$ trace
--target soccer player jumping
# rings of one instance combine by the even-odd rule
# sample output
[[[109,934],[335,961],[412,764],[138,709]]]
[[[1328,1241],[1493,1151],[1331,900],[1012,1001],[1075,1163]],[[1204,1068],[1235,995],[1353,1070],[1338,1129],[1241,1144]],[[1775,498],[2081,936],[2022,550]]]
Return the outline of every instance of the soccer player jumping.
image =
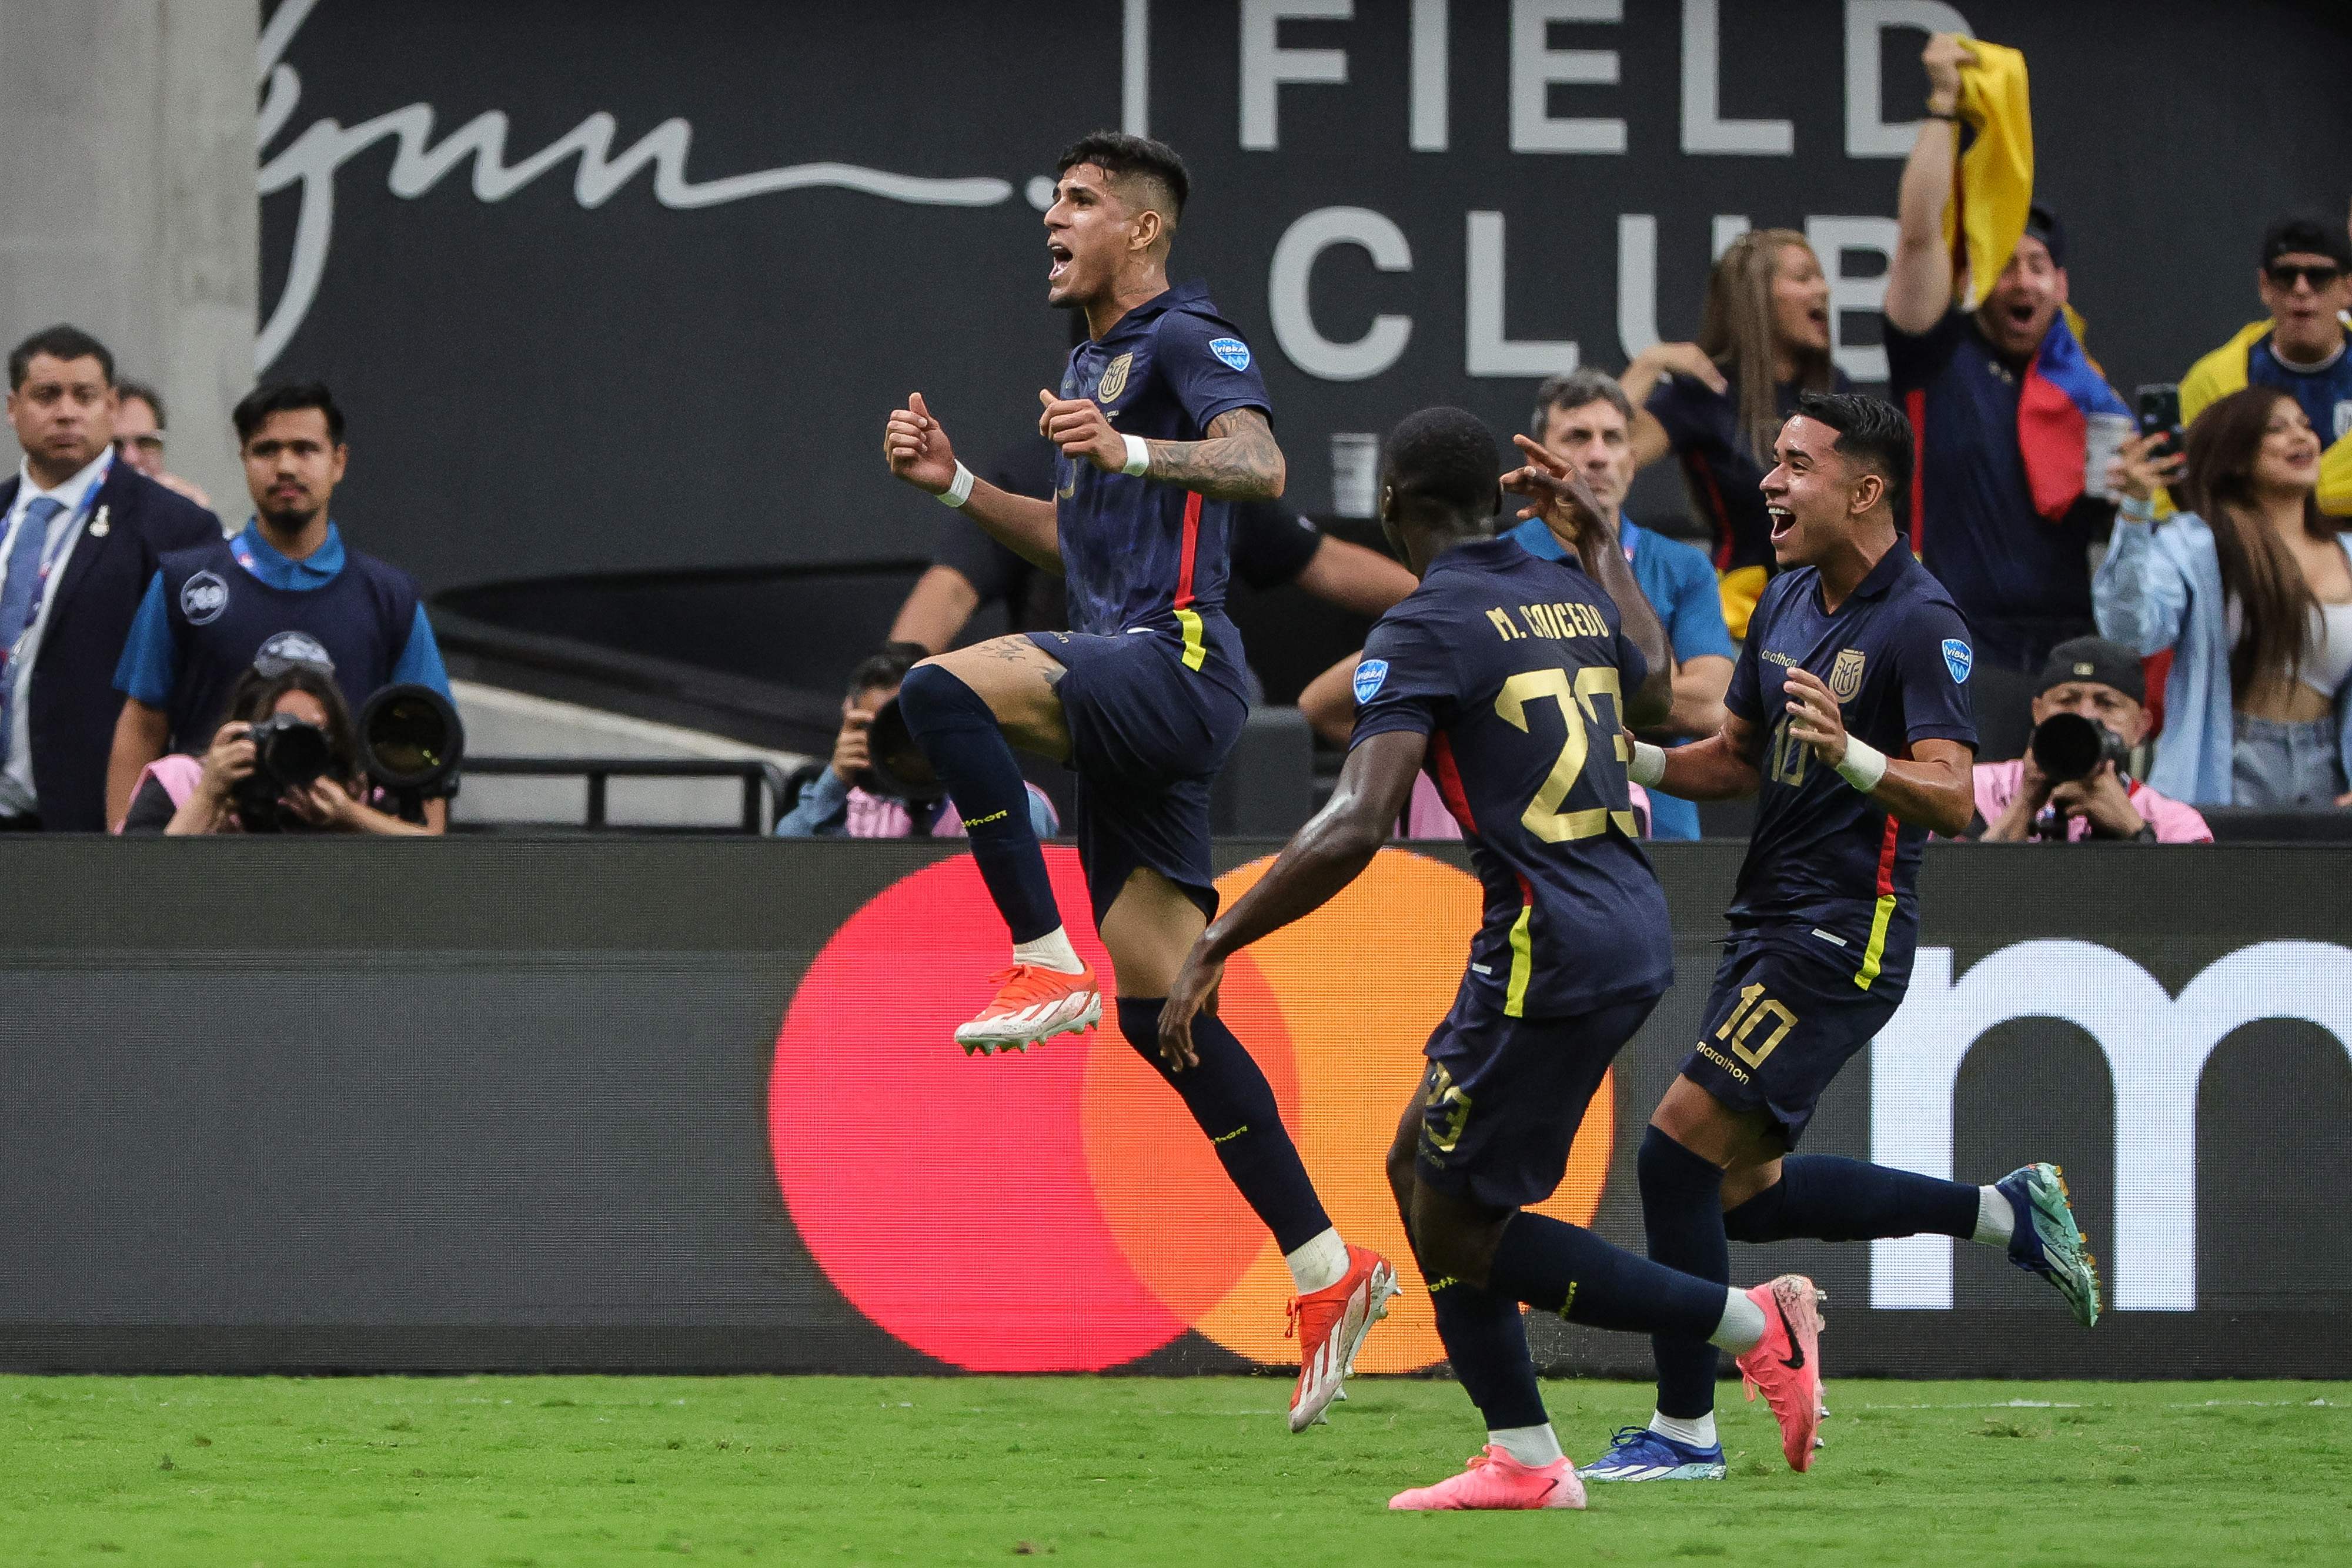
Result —
[[[1180,1094],[1235,1185],[1286,1254],[1303,1361],[1288,1418],[1295,1432],[1314,1422],[1339,1394],[1353,1354],[1397,1285],[1386,1260],[1342,1241],[1319,1200],[1261,1071],[1230,1030],[1212,1019],[1181,1063],[1159,1052],[1157,1021],[1175,973],[1217,904],[1210,863],[1209,787],[1245,718],[1241,639],[1223,610],[1232,502],[1278,497],[1286,473],[1251,350],[1196,282],[1170,287],[1166,261],[1189,192],[1189,176],[1174,151],[1153,140],[1098,131],[1063,152],[1046,226],[1049,304],[1085,312],[1090,338],[1073,351],[1058,391],[1041,391],[1040,432],[1060,447],[1055,502],[1017,497],[971,476],[919,392],[887,419],[884,453],[893,474],[966,514],[1026,559],[1066,576],[1075,630],[1003,637],[924,661],[909,673],[898,700],[910,734],[950,794],[1014,948],[993,1000],[955,1033],[968,1052],[1013,1050],[1096,1024],[1102,1009],[1097,979],[1069,942],[1031,821],[1013,745],[1073,764],[1077,776],[1075,830],[1097,926],[1115,968],[1119,1030]]]
[[[1186,1059],[1215,1032],[1214,995],[1230,955],[1328,902],[1371,862],[1426,766],[1465,831],[1486,899],[1456,1001],[1426,1043],[1427,1072],[1408,1103],[1388,1159],[1389,1175],[1455,1373],[1486,1420],[1488,1445],[1463,1473],[1391,1499],[1398,1510],[1581,1508],[1585,1494],[1547,1418],[1524,1331],[1522,1301],[1596,1327],[1670,1334],[1731,1350],[1767,1393],[1790,1453],[1810,1452],[1818,1406],[1816,1291],[1795,1275],[1742,1292],[1628,1254],[1585,1229],[1525,1210],[1557,1188],[1585,1109],[1609,1066],[1672,982],[1664,897],[1633,834],[1622,725],[1662,719],[1672,702],[1670,649],[1594,497],[1567,465],[1522,438],[1529,464],[1505,479],[1492,434],[1464,410],[1437,407],[1409,416],[1387,440],[1380,508],[1384,530],[1423,583],[1376,625],[1354,679],[1360,706],[1350,750],[1333,799],[1238,903],[1206,929],[1176,980],[1160,1023],[1163,1051]],[[1504,486],[1528,497],[1588,567],[1544,560],[1493,533]]]
[[[1761,482],[1780,568],[1756,607],[1718,736],[1671,751],[1636,744],[1632,777],[1679,798],[1706,800],[1759,794],[1756,824],[1727,916],[1731,929],[1694,1051],[1656,1108],[1637,1155],[1650,1257],[1705,1279],[1729,1279],[1727,1239],[1847,1241],[1936,1232],[2005,1248],[2012,1261],[2053,1283],[2084,1327],[2098,1317],[2097,1281],[2055,1167],[2033,1163],[1982,1188],[1841,1157],[1791,1154],[1829,1081],[1889,1021],[1908,982],[1916,934],[1916,873],[1929,831],[1957,836],[1974,814],[1970,767],[1976,738],[1966,687],[1972,654],[1963,617],[1899,535],[1897,499],[1909,495],[1914,451],[1909,422],[1892,404],[1864,396],[1806,393],[1776,440],[1776,465]],[[1648,1429],[1626,1427],[1585,1474],[1593,1480],[1721,1479],[1726,1469],[1712,1416],[1717,1365],[1715,1348],[1685,1333],[1655,1338],[1659,1399]]]

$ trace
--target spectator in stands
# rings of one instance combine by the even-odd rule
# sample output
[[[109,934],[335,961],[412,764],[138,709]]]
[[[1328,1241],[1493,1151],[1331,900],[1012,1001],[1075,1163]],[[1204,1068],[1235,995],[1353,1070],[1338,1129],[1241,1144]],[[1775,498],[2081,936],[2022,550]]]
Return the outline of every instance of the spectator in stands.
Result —
[[[373,789],[362,768],[352,716],[330,667],[267,654],[239,678],[231,695],[227,716],[201,758],[175,752],[143,768],[119,833],[184,836],[249,831],[351,832],[392,836],[428,834],[433,830],[404,821],[372,804]],[[308,785],[281,791],[272,801],[240,801],[240,786],[254,774],[257,760],[250,729],[256,722],[281,715],[323,731],[331,760],[326,772]]]
[[[159,392],[146,383],[125,379],[117,383],[118,409],[114,423],[113,444],[118,461],[124,462],[168,489],[209,510],[212,507],[207,496],[198,486],[165,471],[164,461],[167,440],[164,406]]]
[[[2091,838],[2150,842],[2211,842],[2212,834],[2199,811],[2130,777],[2113,760],[2103,761],[2086,777],[2057,783],[2044,773],[2030,750],[2021,758],[1975,764],[1973,770],[1978,818],[1973,835],[1986,841],[2078,841]],[[2035,727],[2056,713],[2073,714],[2106,729],[2126,752],[2145,740],[2149,726],[2142,664],[2130,648],[2091,636],[2061,643],[2042,673],[2031,712]]]
[[[163,558],[150,581],[114,676],[124,696],[107,777],[109,815],[120,821],[143,768],[170,751],[208,747],[228,694],[267,643],[299,638],[331,669],[354,711],[383,685],[419,682],[449,695],[446,672],[413,580],[396,567],[346,546],[330,507],[348,465],[344,416],[326,386],[310,383],[265,386],[244,398],[233,413],[255,516],[232,540],[218,536]],[[428,821],[437,830],[446,821],[446,800],[427,802]]]
[[[2294,394],[2324,445],[2318,497],[2323,512],[2352,517],[2352,355],[2347,355],[2346,311],[2352,310],[2352,236],[2316,218],[2289,217],[2272,225],[2263,240],[2256,287],[2268,315],[2199,361],[2180,382],[2181,418],[2191,423],[2217,399],[2250,385],[2276,388]]]
[[[220,538],[215,517],[115,458],[111,446],[116,402],[112,356],[99,340],[68,325],[33,334],[9,354],[6,413],[24,455],[16,476],[0,486],[0,829],[96,831],[105,829],[108,751],[121,703],[108,682],[143,591],[163,553]]]
[[[2170,650],[2162,734],[2149,780],[2166,794],[2200,805],[2352,807],[2352,549],[2315,504],[2321,443],[2293,393],[2252,386],[2212,402],[2188,431],[2185,458],[2163,464],[2148,456],[2152,437],[2126,442],[2109,481],[2126,499],[2095,584],[2102,632],[2145,656]],[[2178,473],[2174,493],[2191,508],[2157,525],[2152,497]]]
[[[1581,370],[1548,380],[1539,387],[1529,426],[1532,438],[1581,472],[1612,524],[1641,588],[1664,624],[1676,659],[1672,714],[1652,738],[1675,745],[1717,732],[1724,720],[1723,698],[1734,667],[1734,647],[1725,627],[1715,572],[1702,550],[1641,528],[1622,514],[1622,502],[1632,480],[1633,406],[1617,381],[1599,371]],[[1359,655],[1351,655],[1316,679],[1301,695],[1300,706],[1319,734],[1343,747],[1354,721],[1353,674]],[[1647,804],[1652,834],[1660,839],[1696,840],[1701,833],[1696,805],[1652,791]],[[1539,517],[1521,520],[1508,534],[1530,552],[1552,560],[1565,558],[1569,548]]]
[[[2021,438],[2021,392],[2030,379],[2042,394],[2075,401],[2091,396],[2104,410],[2124,407],[2084,357],[2063,312],[2068,298],[2066,235],[2055,216],[2039,205],[2030,209],[2023,235],[1975,310],[1961,308],[1955,286],[1981,283],[1957,275],[1943,214],[1953,193],[1961,68],[1976,58],[1951,35],[1935,35],[1923,55],[1929,83],[1926,117],[1901,180],[1898,247],[1890,266],[1884,313],[1892,394],[1910,415],[1919,453],[1909,517],[1914,545],[1967,618],[1976,641],[1972,690],[1979,721],[2024,710],[2032,677],[2058,643],[2093,630],[2088,548],[2111,517],[2107,504],[2085,494],[2079,440],[2067,459],[2062,440],[2028,445]],[[1988,755],[2016,755],[1989,732]]]
[[[1355,613],[1375,618],[1413,590],[1415,580],[1405,568],[1380,552],[1330,537],[1290,508],[1272,502],[1238,504],[1230,548],[1233,577],[1262,591],[1294,582],[1311,594]],[[918,643],[929,653],[945,651],[981,605],[1000,601],[1006,606],[1013,632],[1066,625],[1059,577],[1029,562],[975,527],[957,528],[899,609],[889,633],[891,641]],[[1012,493],[1044,499],[1054,495],[1055,448],[1040,440],[1026,442],[1003,455],[983,477]],[[1263,695],[1253,674],[1249,695],[1255,703]]]
[[[856,665],[849,678],[842,709],[842,722],[829,764],[803,783],[794,804],[779,821],[774,832],[782,837],[848,836],[856,838],[954,837],[965,834],[961,821],[950,800],[906,801],[883,793],[873,770],[867,738],[876,713],[896,695],[908,671],[930,651],[912,642],[894,642]],[[1028,798],[1033,829],[1041,840],[1058,832],[1058,821],[1049,800],[1031,784]]]
[[[1829,281],[1805,236],[1793,229],[1747,232],[1726,249],[1710,272],[1698,337],[1694,342],[1657,344],[1635,358],[1621,382],[1637,410],[1632,432],[1633,464],[1638,470],[1672,451],[1681,463],[1693,510],[1714,541],[1712,564],[1721,575],[1722,617],[1732,638],[1744,638],[1748,618],[1773,567],[1770,528],[1759,486],[1778,433],[1804,391],[1851,391],[1851,382],[1832,362]]]

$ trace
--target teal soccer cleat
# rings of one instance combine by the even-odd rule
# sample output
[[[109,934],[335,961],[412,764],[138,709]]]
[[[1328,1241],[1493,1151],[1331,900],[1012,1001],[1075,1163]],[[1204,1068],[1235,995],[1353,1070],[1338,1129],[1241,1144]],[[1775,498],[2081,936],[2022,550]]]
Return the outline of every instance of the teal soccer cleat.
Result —
[[[2045,1278],[2063,1296],[2078,1322],[2086,1328],[2095,1325],[2100,1313],[2099,1286],[2095,1265],[2072,1210],[2060,1168],[2043,1162],[2020,1167],[1993,1185],[2013,1207],[2014,1227],[2009,1245],[2009,1258],[2020,1268]]]

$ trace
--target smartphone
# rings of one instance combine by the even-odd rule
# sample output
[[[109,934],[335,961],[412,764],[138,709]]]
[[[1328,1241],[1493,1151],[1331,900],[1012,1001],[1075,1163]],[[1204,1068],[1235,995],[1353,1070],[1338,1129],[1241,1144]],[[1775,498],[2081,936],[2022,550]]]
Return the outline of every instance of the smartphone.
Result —
[[[2161,434],[2163,438],[2149,450],[2151,457],[2167,458],[2182,451],[2179,391],[2178,383],[2149,383],[2137,388],[2137,423],[2141,434]]]

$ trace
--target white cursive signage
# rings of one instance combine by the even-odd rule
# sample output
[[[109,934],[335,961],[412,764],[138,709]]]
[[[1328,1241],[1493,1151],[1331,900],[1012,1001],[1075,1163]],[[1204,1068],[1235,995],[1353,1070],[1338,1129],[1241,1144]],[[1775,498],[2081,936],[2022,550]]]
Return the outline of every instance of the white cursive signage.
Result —
[[[256,342],[257,369],[267,370],[302,324],[326,270],[331,243],[336,174],[342,164],[383,139],[398,140],[388,182],[393,193],[410,200],[423,195],[462,162],[473,160],[473,193],[484,203],[499,202],[561,163],[577,157],[573,195],[583,208],[599,207],[649,165],[655,199],[669,209],[698,209],[782,192],[815,188],[844,189],[913,204],[976,207],[1003,204],[1013,193],[1010,182],[987,176],[931,180],[836,162],[804,163],[697,182],[686,174],[693,128],[682,118],[666,120],[617,154],[612,151],[618,122],[608,112],[593,112],[564,136],[513,164],[505,161],[509,117],[498,110],[478,114],[435,145],[433,106],[417,102],[347,128],[330,117],[312,121],[258,169],[258,190],[264,196],[299,185],[300,204],[286,283]],[[294,113],[300,96],[299,77],[279,58],[319,0],[285,0],[259,37],[257,69],[267,89],[259,116],[258,151],[266,152]]]

